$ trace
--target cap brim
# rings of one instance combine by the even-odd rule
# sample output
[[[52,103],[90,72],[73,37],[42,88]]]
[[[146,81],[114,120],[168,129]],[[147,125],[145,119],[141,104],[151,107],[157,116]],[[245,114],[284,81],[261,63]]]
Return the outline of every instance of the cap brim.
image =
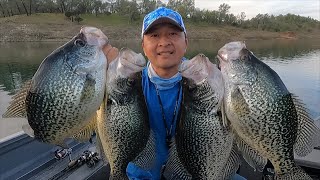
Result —
[[[175,21],[170,18],[166,17],[161,17],[159,18],[154,21],[148,26],[144,32],[145,35],[150,29],[151,28],[156,25],[164,23],[168,23],[173,25],[180,29],[182,31],[184,31],[184,29]]]

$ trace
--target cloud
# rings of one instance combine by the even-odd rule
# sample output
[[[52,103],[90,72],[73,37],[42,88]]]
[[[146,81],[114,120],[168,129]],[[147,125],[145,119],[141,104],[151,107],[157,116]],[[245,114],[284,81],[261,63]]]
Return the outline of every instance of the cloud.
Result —
[[[244,11],[248,19],[256,16],[258,14],[264,14],[268,13],[269,15],[273,14],[274,15],[284,14],[284,15],[289,13],[304,16],[309,16],[315,19],[320,20],[320,0],[303,0],[305,1],[297,0],[264,0],[266,1],[260,0],[215,0],[216,1],[208,0],[195,0],[195,6],[201,9],[218,10],[220,4],[225,3],[231,5],[230,12],[235,15],[239,14]]]

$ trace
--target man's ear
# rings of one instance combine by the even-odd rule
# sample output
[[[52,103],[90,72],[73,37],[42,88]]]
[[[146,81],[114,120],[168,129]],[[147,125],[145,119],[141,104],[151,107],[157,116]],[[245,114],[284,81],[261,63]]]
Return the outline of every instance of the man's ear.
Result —
[[[188,39],[186,35],[185,36],[186,50],[188,46]]]
[[[144,53],[144,43],[142,38],[141,45],[142,50]]]

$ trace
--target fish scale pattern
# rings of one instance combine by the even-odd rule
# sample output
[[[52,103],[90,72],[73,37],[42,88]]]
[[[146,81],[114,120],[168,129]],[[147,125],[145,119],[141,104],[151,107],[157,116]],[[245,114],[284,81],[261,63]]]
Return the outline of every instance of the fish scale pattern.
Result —
[[[26,98],[26,109],[29,124],[34,131],[35,138],[44,142],[56,144],[64,146],[63,142],[66,137],[70,137],[78,132],[82,126],[88,123],[93,114],[98,108],[104,93],[106,76],[104,68],[106,67],[105,58],[99,46],[90,45],[83,47],[76,47],[73,42],[78,38],[75,38],[54,52],[44,60],[33,78],[32,83]],[[98,66],[95,70],[89,73],[84,70],[92,63]],[[81,70],[76,68],[82,66]]]
[[[206,80],[200,84],[192,88],[187,84],[191,81],[185,81],[184,90],[184,96],[182,116],[179,123],[176,134],[176,145],[179,159],[188,172],[192,175],[192,179],[220,179],[223,168],[226,164],[231,151],[233,139],[231,133],[223,127],[221,118],[217,113],[211,110],[219,104],[219,98],[215,96],[215,92]]]
[[[238,111],[243,107],[239,107],[238,101],[230,100],[232,108],[231,112],[236,112],[239,119],[239,121],[234,123],[233,127],[235,128],[237,132],[241,132],[239,135],[252,147],[259,150],[262,155],[272,161],[277,173],[282,174],[288,172],[294,167],[293,156],[293,145],[296,138],[298,122],[296,113],[291,96],[287,90],[282,88],[282,87],[267,79],[271,72],[262,72],[264,71],[261,67],[259,68],[261,74],[257,80],[249,86],[240,87],[234,90],[232,97],[241,96],[244,98],[244,106],[247,106],[247,112]],[[268,92],[264,90],[268,88]]]
[[[141,79],[139,78],[134,79],[126,78],[116,78],[114,82],[112,82],[112,88],[107,92],[112,103],[107,106],[107,116],[104,128],[104,132],[100,131],[106,139],[104,141],[105,144],[104,149],[106,151],[106,155],[109,161],[111,169],[110,176],[111,179],[127,179],[125,170],[129,162],[134,160],[145,147],[150,136],[150,131],[147,111],[144,98],[141,87]],[[140,75],[137,73],[136,77]]]
[[[240,141],[238,141],[238,146],[242,151],[247,162],[256,168],[261,169],[265,164],[267,159],[271,161],[275,169],[276,179],[311,179],[308,175],[301,170],[294,162],[294,145],[300,132],[299,151],[303,155],[310,147],[301,148],[303,144],[309,144],[313,145],[316,141],[312,139],[317,136],[312,134],[317,134],[317,129],[312,128],[310,133],[303,132],[300,127],[299,123],[304,122],[311,128],[314,124],[307,118],[301,119],[302,115],[299,116],[297,109],[301,111],[306,115],[303,109],[295,105],[295,100],[287,89],[282,81],[275,71],[254,56],[245,46],[244,42],[232,42],[227,44],[218,51],[218,57],[225,84],[225,89],[224,102],[227,116],[236,135],[240,137]]]

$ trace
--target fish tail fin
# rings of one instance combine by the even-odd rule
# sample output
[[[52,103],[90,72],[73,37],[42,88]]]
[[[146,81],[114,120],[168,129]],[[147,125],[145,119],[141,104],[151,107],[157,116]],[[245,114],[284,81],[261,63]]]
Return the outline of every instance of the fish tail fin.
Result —
[[[236,143],[237,141],[238,148],[246,162],[253,168],[255,169],[253,170],[257,170],[260,172],[262,172],[264,168],[267,163],[267,159],[261,156],[257,151],[252,148],[245,142],[240,137],[236,136]]]
[[[179,159],[175,141],[173,141],[169,150],[169,157],[164,170],[163,173],[164,178],[167,180],[177,180],[175,179],[184,180],[191,180],[192,178],[192,176],[191,175],[183,165]]]
[[[292,95],[293,101],[294,102],[298,117],[298,131],[296,141],[294,145],[294,149],[295,153],[299,156],[305,156],[310,153],[313,149],[315,147],[320,146],[320,130],[316,125],[313,120],[309,115],[305,106],[296,96]]]
[[[296,166],[297,167],[292,168],[291,171],[290,171],[287,173],[276,175],[275,178],[277,180],[312,180],[312,178],[305,172],[301,168]]]
[[[232,178],[235,174],[239,167],[241,163],[240,157],[235,144],[234,144],[232,148],[227,162],[224,168],[223,175],[222,173],[222,178],[219,179],[232,179]]]
[[[29,80],[25,82],[25,83],[19,91],[12,97],[12,101],[10,103],[9,107],[8,107],[6,112],[1,116],[4,118],[25,118],[27,117],[26,106],[26,99],[28,92],[31,87],[32,83],[32,80]]]

